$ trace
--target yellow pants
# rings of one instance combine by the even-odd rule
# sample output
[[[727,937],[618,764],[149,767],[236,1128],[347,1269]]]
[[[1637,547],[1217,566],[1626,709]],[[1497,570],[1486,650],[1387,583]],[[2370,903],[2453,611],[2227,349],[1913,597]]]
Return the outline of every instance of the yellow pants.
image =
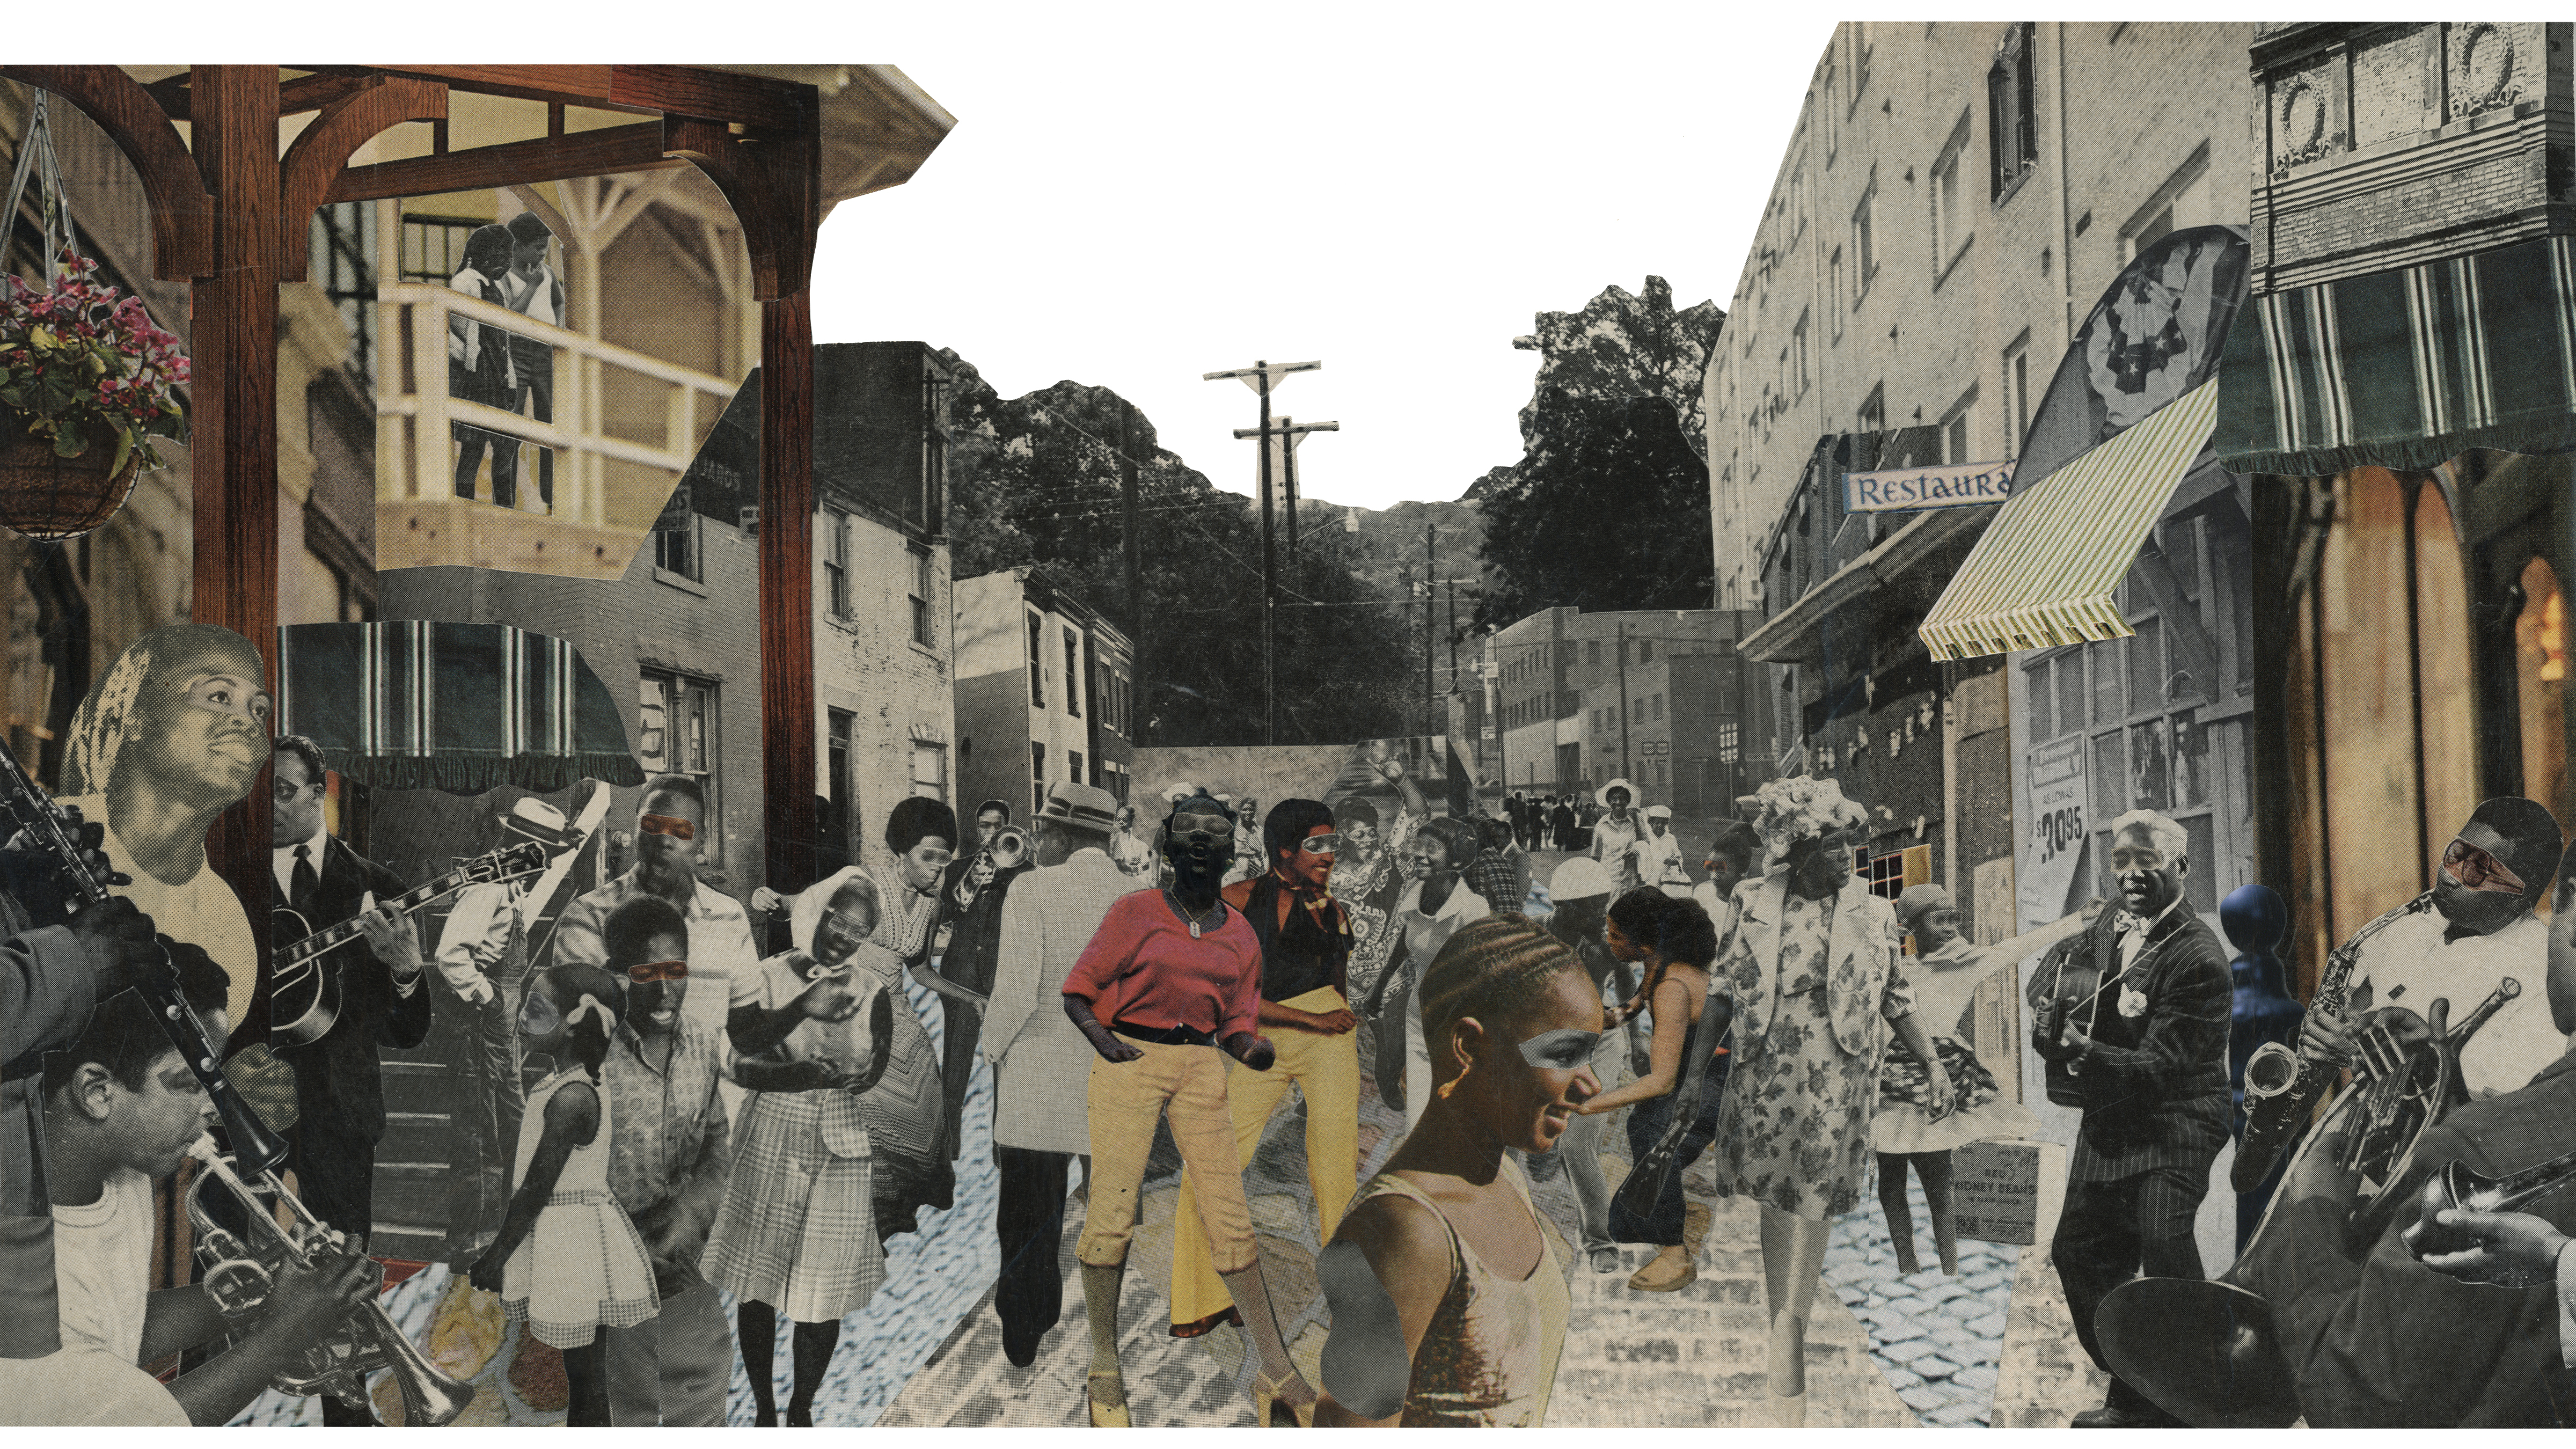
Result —
[[[1306,1152],[1310,1184],[1319,1216],[1318,1241],[1329,1241],[1356,1190],[1356,1137],[1359,1083],[1356,1034],[1325,1035],[1295,1030],[1269,1032],[1278,1057],[1270,1070],[1258,1073],[1238,1066],[1231,1069],[1227,1087],[1237,1162],[1248,1164],[1268,1122],[1293,1083],[1303,1089],[1306,1105]],[[1185,1169],[1176,1213],[1172,1319],[1175,1326],[1194,1325],[1233,1306],[1199,1229],[1197,1195],[1192,1189],[1194,1169]],[[1342,994],[1327,986],[1280,1004],[1319,1015],[1348,1008]],[[1236,1201],[1242,1201],[1240,1170],[1228,1185]]]
[[[1201,1167],[1200,1180],[1208,1183],[1204,1232],[1194,1211],[1189,1236],[1227,1273],[1254,1266],[1257,1256],[1228,1115],[1226,1061],[1216,1047],[1146,1043],[1122,1034],[1120,1039],[1144,1053],[1137,1061],[1113,1064],[1094,1056],[1087,1083],[1091,1158],[1086,1215],[1077,1248],[1078,1261],[1090,1266],[1124,1265],[1141,1206],[1141,1188],[1158,1121],[1167,1114],[1184,1165]],[[1194,1200],[1186,1188],[1181,1195],[1185,1209]]]

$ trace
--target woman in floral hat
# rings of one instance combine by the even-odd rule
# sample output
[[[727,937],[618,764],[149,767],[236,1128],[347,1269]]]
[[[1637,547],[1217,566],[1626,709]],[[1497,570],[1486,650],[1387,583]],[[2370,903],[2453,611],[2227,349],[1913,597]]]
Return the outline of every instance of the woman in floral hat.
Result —
[[[1718,1173],[1724,1189],[1758,1201],[1770,1321],[1769,1376],[1775,1409],[1785,1426],[1803,1425],[1805,1411],[1804,1334],[1831,1218],[1857,1207],[1868,1162],[1885,1022],[1927,1074],[1932,1114],[1946,1117],[1954,1100],[1951,1084],[1916,1014],[1913,995],[1898,961],[1899,936],[1892,911],[1853,870],[1852,848],[1868,817],[1831,779],[1797,778],[1766,783],[1759,792],[1760,827],[1773,859],[1765,875],[1735,891],[1736,927],[1710,987],[1733,1024],[1732,1061],[1719,1122]],[[1706,1038],[1717,1041],[1725,1028],[1712,1022]]]

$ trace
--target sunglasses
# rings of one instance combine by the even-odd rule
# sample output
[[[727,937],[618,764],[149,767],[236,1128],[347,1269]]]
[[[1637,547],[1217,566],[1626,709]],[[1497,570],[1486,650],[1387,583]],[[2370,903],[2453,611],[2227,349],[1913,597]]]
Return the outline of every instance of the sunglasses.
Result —
[[[2445,851],[2443,866],[2468,889],[2520,895],[2526,888],[2523,882],[2500,864],[2491,854],[2456,838]]]
[[[696,833],[696,826],[686,818],[651,814],[640,816],[639,827],[644,833],[661,835],[683,841],[692,841]]]
[[[1235,831],[1235,822],[1229,817],[1200,814],[1172,816],[1168,827],[1175,838],[1201,836],[1224,839],[1231,839]]]
[[[1299,850],[1308,854],[1329,856],[1335,854],[1344,842],[1344,837],[1338,834],[1328,833],[1308,837],[1299,842]]]
[[[689,974],[686,961],[668,960],[638,964],[616,969],[630,982],[640,984],[662,981],[685,980]]]

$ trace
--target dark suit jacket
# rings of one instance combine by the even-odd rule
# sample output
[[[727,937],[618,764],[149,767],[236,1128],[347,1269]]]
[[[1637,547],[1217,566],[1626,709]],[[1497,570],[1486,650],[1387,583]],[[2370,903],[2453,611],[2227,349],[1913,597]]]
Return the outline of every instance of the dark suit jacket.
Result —
[[[1013,881],[1035,867],[1032,861],[1000,872],[979,892],[972,907],[959,911],[954,894],[978,857],[970,854],[958,857],[943,873],[933,936],[941,924],[955,927],[940,962],[940,973],[945,979],[982,995],[990,996],[996,975],[1003,904]]]
[[[2455,1159],[2490,1177],[2526,1169],[2576,1149],[2576,1057],[2552,1063],[2520,1091],[2463,1105],[2426,1132],[2399,1187],[2402,1206],[2375,1244],[2350,1245],[2343,1227],[2348,1201],[2283,1201],[2239,1278],[2271,1305],[2310,1427],[2541,1427],[2568,1422],[2554,1286],[2513,1289],[2461,1282],[2415,1263],[2400,1236],[2417,1218],[2416,1189],[2428,1174]],[[2576,1191],[2560,1190],[2528,1207],[2563,1232],[2576,1234]]]
[[[280,1053],[295,1069],[300,1121],[304,1130],[374,1143],[382,1139],[385,1123],[379,1048],[414,1048],[426,1037],[431,1023],[432,995],[425,978],[407,998],[395,992],[389,972],[362,939],[341,946],[324,964],[338,966],[343,1009],[331,1030],[311,1046],[283,1048]],[[354,918],[369,891],[382,903],[406,890],[393,872],[356,854],[335,836],[326,845],[310,924],[315,931]],[[273,903],[280,909],[289,904],[272,879]]]
[[[2101,993],[2098,1011],[2078,1009],[2075,1019],[2097,1043],[2073,1078],[2084,1099],[2081,1135],[2069,1166],[2072,1181],[2115,1181],[2163,1166],[2206,1167],[2229,1135],[2228,1044],[2232,995],[2228,957],[2214,935],[2184,902],[2158,922],[2126,981]],[[2080,962],[2088,951],[2105,981],[2119,969],[2116,911],[2105,911],[2093,930],[2058,946],[2034,977],[2030,990],[2035,1008],[2051,994],[2060,961]],[[2132,1017],[2119,1010],[2121,998],[2132,989],[2144,995],[2144,1010]]]

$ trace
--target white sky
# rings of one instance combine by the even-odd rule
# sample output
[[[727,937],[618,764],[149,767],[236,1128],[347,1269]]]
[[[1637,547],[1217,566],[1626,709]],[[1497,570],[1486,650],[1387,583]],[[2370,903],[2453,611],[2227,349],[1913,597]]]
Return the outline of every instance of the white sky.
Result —
[[[1032,10],[963,46],[952,28],[865,25],[866,44],[827,52],[892,60],[960,120],[912,183],[840,206],[821,233],[813,299],[818,341],[916,338],[958,349],[1006,398],[1067,378],[1117,389],[1153,419],[1164,442],[1222,487],[1251,491],[1255,453],[1230,432],[1258,421],[1252,392],[1199,375],[1265,360],[1325,363],[1281,384],[1275,406],[1298,418],[1343,424],[1301,448],[1301,493],[1361,507],[1457,496],[1487,469],[1519,459],[1516,413],[1528,397],[1537,356],[1511,348],[1539,310],[1574,310],[1605,286],[1666,276],[1680,306],[1730,294],[1829,21],[1754,19],[1720,5],[1562,5],[1523,13],[1385,5],[1198,6],[1117,22],[1081,5]]]

